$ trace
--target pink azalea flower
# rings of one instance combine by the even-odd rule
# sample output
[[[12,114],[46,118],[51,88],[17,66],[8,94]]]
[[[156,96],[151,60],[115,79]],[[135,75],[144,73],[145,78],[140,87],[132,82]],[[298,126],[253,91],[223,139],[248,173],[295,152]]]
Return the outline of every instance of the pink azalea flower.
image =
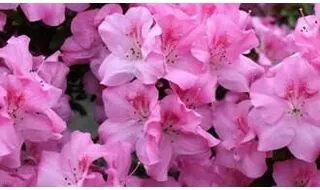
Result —
[[[69,142],[65,144],[61,151],[62,152],[44,151],[42,153],[41,160],[38,167],[38,173],[37,186],[82,186],[86,179],[91,177],[93,177],[89,175],[89,168],[93,161],[94,161],[102,156],[101,147],[98,145],[93,143],[89,133],[83,133],[76,131],[71,134],[71,138]]]
[[[213,122],[216,132],[221,140],[221,144],[217,147],[216,158],[216,163],[226,167],[231,168],[237,169],[247,176],[251,178],[255,178],[260,177],[263,175],[267,168],[265,161],[266,157],[266,154],[257,150],[257,141],[254,140],[255,136],[254,130],[248,124],[247,117],[250,110],[252,106],[250,100],[246,100],[239,103],[232,103],[224,102],[220,103],[215,107],[214,116]]]
[[[139,145],[137,141],[141,141],[143,137],[143,131],[146,124],[151,116],[152,112],[157,109],[158,99],[158,94],[157,90],[154,86],[150,85],[143,85],[140,81],[136,80],[131,83],[121,85],[116,87],[112,87],[108,88],[103,91],[103,98],[106,116],[107,116],[107,120],[99,127],[99,137],[106,143],[123,142],[121,141],[127,142],[133,145],[133,147],[138,148]],[[154,118],[156,114],[153,113]]]
[[[56,52],[56,53],[45,59],[45,58],[41,56],[34,58],[32,70],[32,75],[34,71],[35,74],[42,78],[44,82],[49,84],[60,89],[61,89],[64,93],[67,87],[67,75],[69,72],[69,68],[63,63],[58,61],[58,57],[60,56],[60,52]],[[73,113],[69,104],[69,97],[64,94],[60,96],[60,97],[55,105],[53,105],[52,109],[62,118],[66,121],[68,121],[73,117]]]
[[[19,76],[27,77],[35,81],[39,82],[39,85],[46,89],[52,90],[53,97],[54,95],[61,94],[61,90],[56,88],[62,88],[60,89],[65,90],[66,86],[66,82],[65,79],[69,69],[60,62],[58,60],[59,52],[57,52],[46,59],[42,56],[34,57],[31,54],[28,49],[29,47],[30,39],[26,36],[23,35],[18,37],[12,37],[7,41],[7,45],[0,49],[0,55],[3,59],[3,66],[9,70],[8,74],[13,74]]]
[[[215,130],[222,141],[221,144],[226,148],[230,150],[235,147],[244,143],[251,141],[255,138],[255,133],[253,129],[248,125],[248,121],[247,119],[249,111],[252,106],[250,100],[245,100],[239,103],[227,102],[216,103],[218,104],[214,107],[213,116],[213,123]]]
[[[251,83],[264,72],[263,68],[248,58],[241,55],[243,53],[247,52],[258,45],[258,41],[253,30],[245,30],[232,20],[224,15],[220,14],[215,14],[208,19],[204,28],[205,30],[203,35],[198,37],[198,40],[195,41],[191,50],[194,56],[200,61],[204,62],[207,67],[207,71],[211,74],[212,78],[209,80],[218,80],[218,83],[228,89],[239,92],[248,92]],[[219,24],[221,20],[224,20],[223,24]]]
[[[62,45],[61,49],[63,53],[63,59],[68,65],[89,63],[88,62],[92,59],[98,56],[103,51],[105,57],[110,52],[103,50],[107,48],[105,48],[101,39],[98,32],[98,27],[106,16],[115,13],[122,13],[122,10],[120,6],[116,4],[108,4],[99,9],[94,9],[82,12],[76,15],[71,24],[71,31],[73,35],[66,39],[65,43]]]
[[[58,62],[59,51],[46,59],[42,56],[34,57],[31,54],[28,50],[29,46],[30,39],[26,36],[23,35],[18,37],[12,37],[7,41],[7,45],[0,49],[0,55],[3,59],[3,66],[8,69],[5,73],[13,74],[19,76],[27,77],[33,80],[38,82],[41,87],[46,90],[51,91],[52,97],[54,99],[60,96],[61,92],[60,87],[63,91],[66,87],[66,83],[65,79],[69,69],[62,64],[63,63]],[[55,69],[60,71],[57,74],[53,72]],[[57,87],[55,87],[47,83],[51,83]],[[57,64],[53,64],[53,62]]]
[[[49,93],[51,91],[46,91],[36,82],[27,78],[20,77],[16,77],[12,75],[8,75],[1,79],[1,85],[2,87],[0,99],[0,117],[3,118],[1,123],[3,135],[10,134],[10,138],[4,137],[3,143],[8,147],[11,147],[11,152],[1,159],[1,163],[6,162],[8,166],[17,167],[20,165],[20,151],[23,141],[28,140],[36,142],[46,141],[50,139],[56,139],[61,137],[60,133],[66,128],[66,124],[51,108],[55,103],[57,99],[53,99]]]
[[[26,138],[32,140],[38,141],[42,141],[49,138],[61,136],[58,134],[63,131],[66,126],[62,119],[58,116],[50,109],[55,103],[58,99],[52,99],[51,95],[41,87],[38,83],[27,78],[21,77],[16,77],[12,75],[8,75],[5,79],[1,81],[1,85],[4,87],[5,91],[3,98],[5,103],[1,105],[1,111],[3,114],[3,116],[11,119],[12,123],[19,132]],[[29,124],[31,121],[32,125]]]
[[[33,68],[32,66],[33,71],[37,71],[37,73],[45,82],[54,86],[64,91],[65,91],[67,87],[67,83],[66,79],[69,72],[69,68],[62,62],[58,61],[58,59],[61,53],[57,52],[45,59],[43,58],[45,57],[38,57],[38,60],[33,62]]]
[[[114,86],[129,82],[136,77],[145,84],[154,84],[164,73],[164,66],[160,52],[160,48],[157,42],[158,37],[161,33],[161,29],[157,23],[155,23],[154,19],[150,12],[145,7],[133,7],[128,10],[125,15],[117,13],[107,16],[99,27],[99,31],[102,38],[107,47],[111,51],[110,55],[106,57],[99,70],[99,75],[104,77],[100,83],[109,86]]]
[[[200,116],[191,110],[187,109],[178,97],[174,95],[169,95],[160,101],[160,109],[161,119],[157,118],[151,118],[145,129],[146,137],[145,135],[146,143],[144,149],[144,154],[139,157],[140,159],[145,165],[148,175],[159,181],[167,181],[167,173],[172,164],[172,162],[176,156],[183,155],[192,155],[199,154],[210,151],[210,147],[217,145],[219,141],[213,137],[199,126],[201,121]]]
[[[269,17],[265,18],[255,17],[252,20],[252,24],[260,40],[260,46],[256,49],[259,55],[259,59],[258,62],[262,65],[266,66],[270,66],[281,61],[286,57],[294,53],[295,49],[294,45],[290,42],[286,36],[291,31],[284,26],[280,27],[274,24],[274,19]]]
[[[203,64],[193,57],[190,50],[192,43],[196,38],[197,31],[195,30],[196,24],[192,19],[188,17],[182,18],[176,17],[175,14],[168,14],[164,15],[156,16],[156,20],[159,24],[162,30],[161,39],[161,46],[165,64],[166,68],[166,76],[162,77],[176,84],[183,89],[187,89],[191,87],[196,81],[199,78],[196,76],[203,72]]]
[[[71,37],[67,38],[63,45],[62,45],[61,49],[63,53],[63,60],[68,64],[74,64],[80,62],[86,63],[88,58],[95,56],[99,50],[99,49],[103,48],[101,40],[98,34],[97,26],[94,22],[94,18],[99,10],[95,9],[91,10],[85,11],[76,15],[71,24],[71,31],[73,35]]]
[[[249,114],[249,126],[254,126],[259,138],[259,145],[258,150],[265,151],[278,149],[287,146],[292,153],[297,158],[310,162],[314,161],[318,157],[319,151],[320,130],[319,125],[319,120],[317,112],[317,106],[319,99],[319,91],[320,87],[317,82],[319,79],[319,73],[299,54],[294,54],[284,60],[270,71],[267,75],[255,82],[252,86],[250,94],[254,108]]]
[[[200,75],[198,79],[194,85],[190,88],[186,90],[181,89],[177,85],[171,84],[171,86],[173,90],[180,98],[186,106],[188,108],[193,110],[199,114],[201,115],[201,127],[206,130],[210,129],[212,126],[212,109],[211,102],[212,104],[215,100],[216,86],[217,85],[216,81],[209,80],[207,79],[211,77],[207,73]]]
[[[303,15],[302,17],[297,20],[297,23],[295,29],[288,37],[296,46],[297,50],[301,53],[304,58],[306,59],[319,70],[320,70],[320,60],[319,55],[320,57],[319,44],[319,38],[320,40],[319,29],[320,15],[313,15],[305,16]]]
[[[33,57],[28,50],[30,39],[25,36],[20,36],[18,37],[13,37],[8,40],[8,44],[0,50],[0,54],[3,58],[5,67],[7,68],[6,73],[11,73],[18,76],[22,76],[30,79],[35,81],[43,90],[48,92],[48,95],[52,98],[50,102],[55,102],[51,104],[51,105],[54,110],[62,117],[67,120],[71,117],[72,114],[70,106],[68,102],[68,97],[60,93],[65,91],[67,86],[66,81],[66,77],[70,69],[63,64],[64,63],[58,61],[58,58],[61,52],[57,52],[45,59],[43,56]],[[59,107],[64,109],[54,109],[55,108]],[[18,54],[20,56],[15,56]]]
[[[320,185],[320,173],[317,169],[317,167],[315,163],[309,163],[299,160],[295,159],[293,160],[289,160],[278,162],[276,162],[273,166],[273,177],[277,185],[277,186],[294,187],[319,187]]]

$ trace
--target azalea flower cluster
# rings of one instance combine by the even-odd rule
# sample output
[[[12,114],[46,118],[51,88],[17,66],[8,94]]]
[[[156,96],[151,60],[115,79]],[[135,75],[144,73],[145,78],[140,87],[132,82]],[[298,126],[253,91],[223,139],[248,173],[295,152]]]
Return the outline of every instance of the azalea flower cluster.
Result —
[[[268,169],[267,160],[273,158],[276,151],[287,149],[290,153],[285,160],[272,162],[272,177],[276,186],[320,186],[320,175],[316,162],[320,153],[320,120],[318,116],[320,103],[320,42],[320,6],[315,5],[315,15],[304,16],[302,10],[295,29],[277,25],[272,17],[258,17],[240,9],[238,4],[132,4],[125,12],[119,4],[107,4],[100,8],[90,9],[88,4],[45,4],[39,5],[31,4],[13,5],[0,5],[4,9],[16,9],[19,5],[30,22],[39,21],[51,26],[56,26],[64,22],[65,7],[78,12],[71,23],[71,36],[65,40],[59,51],[48,57],[32,55],[29,51],[30,39],[24,35],[11,37],[0,51],[0,186],[250,186],[255,180],[264,176]],[[87,92],[97,96],[94,117],[99,124],[98,139],[92,139],[89,133],[69,130],[67,126],[74,116],[69,105],[69,98],[66,94],[67,76],[71,65],[90,64],[90,71],[84,77],[84,87]],[[216,96],[221,90],[226,92],[223,97]],[[258,59],[252,59],[251,52],[256,52]],[[142,168],[145,174],[141,176],[136,172]]]

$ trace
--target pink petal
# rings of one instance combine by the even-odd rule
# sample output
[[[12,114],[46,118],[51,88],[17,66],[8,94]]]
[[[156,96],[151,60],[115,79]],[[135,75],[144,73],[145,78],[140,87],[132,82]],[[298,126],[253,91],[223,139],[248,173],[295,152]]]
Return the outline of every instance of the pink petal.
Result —
[[[80,12],[85,10],[90,7],[90,4],[88,3],[66,3],[65,6],[69,9],[76,12]]]
[[[292,152],[295,157],[303,160],[308,162],[312,162],[316,160],[319,155],[319,148],[320,132],[320,128],[317,126],[312,125],[302,121],[302,122],[298,123],[300,124],[295,130],[295,136],[292,140],[292,141],[288,146],[289,150]]]

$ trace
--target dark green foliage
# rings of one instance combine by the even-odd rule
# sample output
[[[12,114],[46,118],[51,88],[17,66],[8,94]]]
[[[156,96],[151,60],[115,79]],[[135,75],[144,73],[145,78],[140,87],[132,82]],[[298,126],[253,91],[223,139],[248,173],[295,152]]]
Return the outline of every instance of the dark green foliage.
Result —
[[[78,112],[83,116],[87,114],[85,109],[81,104],[77,103],[77,101],[82,100],[84,100],[88,98],[88,96],[84,90],[83,79],[84,74],[90,70],[89,65],[76,65],[70,67],[70,71],[68,75],[67,88],[66,92],[70,97],[70,102],[69,100],[72,109]]]

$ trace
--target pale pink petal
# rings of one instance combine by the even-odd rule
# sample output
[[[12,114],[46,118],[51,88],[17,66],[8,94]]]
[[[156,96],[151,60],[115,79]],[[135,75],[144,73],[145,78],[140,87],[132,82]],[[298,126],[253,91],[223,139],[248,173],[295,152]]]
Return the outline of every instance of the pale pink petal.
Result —
[[[145,166],[148,174],[150,176],[156,180],[159,181],[167,181],[168,179],[168,171],[171,166],[172,157],[173,155],[173,151],[171,147],[170,142],[169,140],[163,139],[161,141],[159,146],[160,152],[159,151],[160,160],[158,163],[150,165]]]
[[[57,26],[64,22],[65,18],[65,5],[63,4],[31,4],[25,3],[20,5],[21,8],[28,19],[29,21],[33,22],[41,20],[46,24],[52,26]]]
[[[133,73],[134,69],[134,65],[132,63],[128,62],[127,61],[114,56],[115,55],[110,55],[106,57],[106,58],[99,69],[99,75],[104,77],[100,83],[109,86],[116,86],[122,84],[127,83],[133,79],[134,79],[134,75]]]
[[[98,25],[104,20],[107,15],[110,15],[114,13],[118,13],[122,14],[122,9],[120,5],[118,4],[107,4],[103,6],[99,11],[95,17],[95,24]]]
[[[320,138],[320,128],[311,124],[306,123],[303,121],[301,121],[295,130],[295,136],[292,141],[288,146],[289,149],[295,157],[303,160],[308,162],[312,162],[316,160],[319,155],[319,142],[318,142]]]
[[[41,161],[38,167],[38,171],[37,186],[43,187],[44,186],[48,187],[49,186],[54,186],[52,187],[59,186],[63,186],[65,185],[65,181],[63,175],[60,173],[62,173],[61,168],[59,165],[59,153],[55,152],[44,151],[42,152]]]
[[[4,60],[4,62],[9,69],[11,69],[14,74],[21,75],[21,74],[29,72],[32,68],[32,64],[33,60],[32,61],[32,56],[28,50],[29,48],[30,39],[26,36],[22,35],[24,36],[15,37],[11,37],[7,42],[8,44],[4,47],[0,49],[0,55]]]
[[[76,12],[80,12],[85,10],[90,7],[90,4],[88,3],[66,3],[65,6],[69,9]]]

